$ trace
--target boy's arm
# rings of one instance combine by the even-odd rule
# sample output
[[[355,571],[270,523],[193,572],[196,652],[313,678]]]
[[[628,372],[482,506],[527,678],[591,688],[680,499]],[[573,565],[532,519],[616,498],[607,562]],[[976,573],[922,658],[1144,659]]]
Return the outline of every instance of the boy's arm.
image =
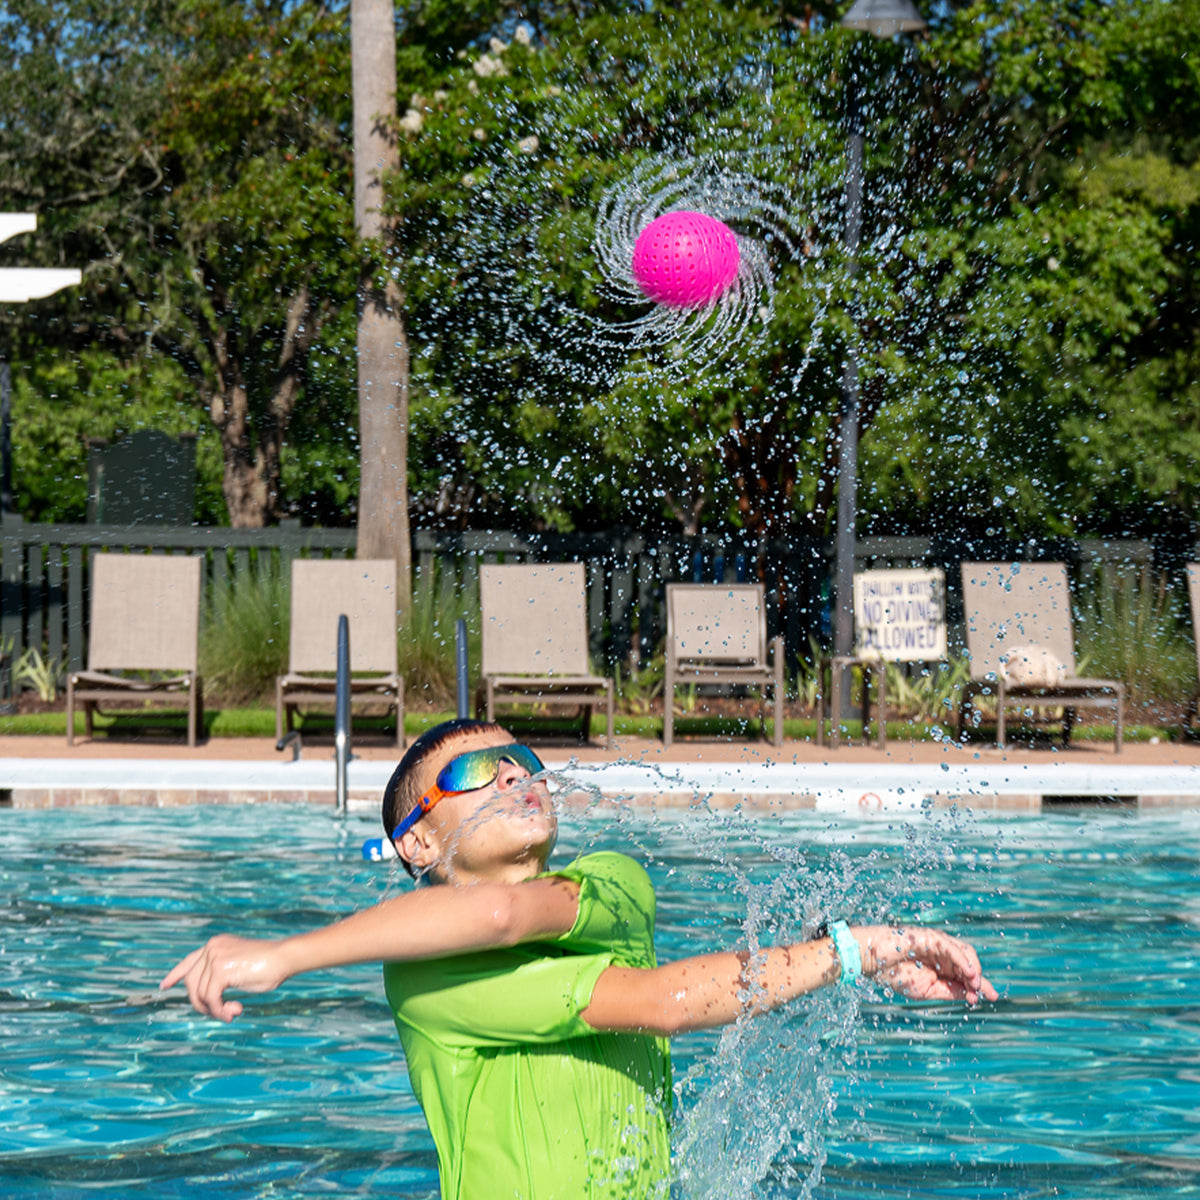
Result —
[[[324,927],[282,939],[266,941],[219,934],[178,963],[159,984],[163,991],[183,979],[193,1006],[200,1012],[228,1022],[243,1011],[240,1002],[223,998],[227,988],[259,993],[271,990],[294,975],[313,970],[363,962],[410,961],[507,946],[560,936],[573,928],[578,912],[578,883],[554,875],[511,885],[433,886],[392,898]]]
[[[595,1029],[670,1035],[732,1023],[744,1014],[767,1011],[840,979],[841,965],[830,938],[810,942],[769,948],[754,956],[730,952],[691,957],[650,969],[610,967],[599,978],[582,1018]],[[973,947],[934,928],[872,926],[852,929],[861,951],[864,975],[878,977],[903,994],[916,999],[963,999],[974,1005],[980,998],[995,1000],[998,994],[984,976]]]

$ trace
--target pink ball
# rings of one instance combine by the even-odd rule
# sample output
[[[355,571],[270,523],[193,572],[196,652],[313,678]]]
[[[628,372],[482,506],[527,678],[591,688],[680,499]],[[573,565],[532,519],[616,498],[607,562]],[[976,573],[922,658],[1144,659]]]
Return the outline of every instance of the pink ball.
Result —
[[[637,238],[632,259],[632,276],[646,296],[659,304],[693,309],[708,304],[728,288],[738,275],[740,255],[735,233],[722,222],[705,214],[692,211],[668,212],[651,222]]]

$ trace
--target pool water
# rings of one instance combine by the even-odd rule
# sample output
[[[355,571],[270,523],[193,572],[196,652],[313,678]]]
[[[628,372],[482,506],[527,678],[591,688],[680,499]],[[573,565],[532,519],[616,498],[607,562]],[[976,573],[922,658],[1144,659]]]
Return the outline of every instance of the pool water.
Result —
[[[867,988],[839,988],[728,1031],[680,1038],[676,1045],[678,1194],[682,1197],[1127,1197],[1200,1195],[1200,813],[1063,812],[994,820],[944,812],[868,822],[804,813],[767,817],[613,810],[566,817],[557,861],[593,847],[623,848],[646,860],[659,893],[659,958],[799,936],[829,911],[942,923],[974,941],[1003,999],[978,1009],[897,1002]],[[328,810],[259,806],[158,810],[127,808],[0,812],[0,1195],[50,1197],[436,1197],[434,1149],[410,1090],[375,966],[301,977],[270,996],[248,998],[246,1013],[229,1027],[194,1015],[181,992],[159,998],[155,983],[178,958],[216,930],[274,937],[335,918],[404,886],[393,865],[363,863],[359,846],[377,831],[374,818],[333,819]]]

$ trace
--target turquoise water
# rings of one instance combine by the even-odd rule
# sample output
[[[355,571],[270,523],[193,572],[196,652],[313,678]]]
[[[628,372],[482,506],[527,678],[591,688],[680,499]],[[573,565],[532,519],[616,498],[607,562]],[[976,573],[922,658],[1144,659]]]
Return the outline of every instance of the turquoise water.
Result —
[[[1122,1197],[1200,1196],[1200,814],[1139,815],[1108,810],[989,821],[944,814],[893,822],[837,822],[811,813],[756,819],[698,814],[567,816],[558,858],[601,845],[626,849],[646,858],[660,895],[659,957],[798,936],[827,910],[942,922],[976,942],[1002,1001],[976,1010],[896,1002],[873,992],[842,988],[720,1035],[693,1035],[677,1042],[679,1194],[695,1197]],[[230,1027],[199,1018],[179,995],[160,999],[155,982],[179,956],[219,929],[276,937],[370,904],[397,881],[391,867],[362,863],[358,847],[377,830],[366,816],[338,822],[326,810],[264,807],[177,810],[105,809],[0,812],[0,1195],[59,1197],[436,1197],[436,1162],[382,998],[377,967],[302,977],[271,996],[249,998],[245,1015]]]

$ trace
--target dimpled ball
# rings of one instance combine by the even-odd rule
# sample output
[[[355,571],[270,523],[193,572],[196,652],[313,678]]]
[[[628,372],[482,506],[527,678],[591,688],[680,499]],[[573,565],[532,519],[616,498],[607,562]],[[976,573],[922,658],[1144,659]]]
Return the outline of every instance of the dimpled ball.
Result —
[[[740,254],[735,233],[721,221],[702,213],[691,211],[673,211],[665,214],[652,221],[637,238],[632,259],[632,274],[638,286],[649,299],[672,307],[693,308],[704,306],[724,292],[737,277],[740,263]]]

